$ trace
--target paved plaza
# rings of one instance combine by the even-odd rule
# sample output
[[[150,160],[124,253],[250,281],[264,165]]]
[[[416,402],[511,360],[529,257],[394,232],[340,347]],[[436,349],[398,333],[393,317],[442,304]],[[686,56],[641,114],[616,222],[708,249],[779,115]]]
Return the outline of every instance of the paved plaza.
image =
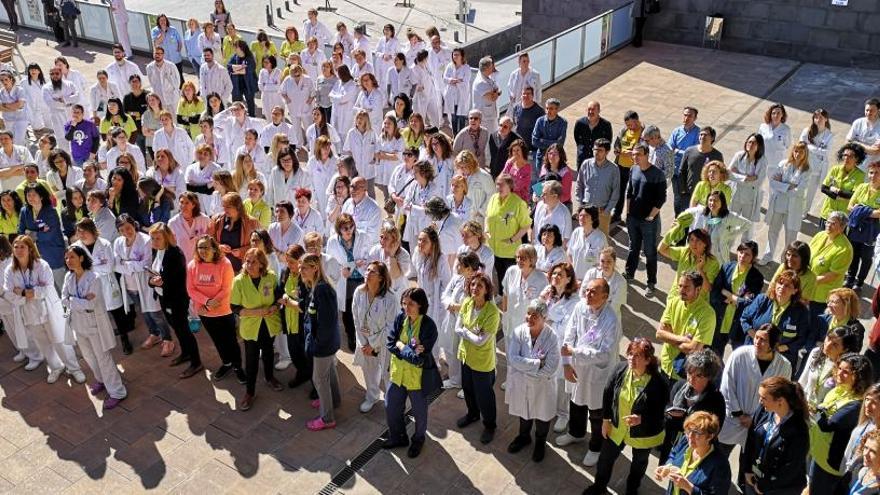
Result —
[[[384,412],[380,404],[368,415],[357,412],[364,393],[362,376],[347,352],[339,352],[339,375],[343,398],[336,429],[315,433],[305,429],[305,421],[315,415],[304,389],[273,392],[258,379],[256,404],[246,414],[235,409],[245,389],[231,378],[213,384],[206,373],[182,382],[155,349],[117,357],[130,394],[118,409],[105,413],[84,386],[66,380],[48,386],[43,371],[26,372],[11,360],[14,351],[5,337],[0,340],[0,491],[18,493],[137,493],[147,491],[182,493],[332,493],[331,480],[378,438],[384,429]],[[602,104],[602,114],[619,129],[625,110],[637,109],[644,122],[657,124],[665,136],[680,123],[681,107],[686,104],[699,108],[699,124],[715,126],[720,135],[718,147],[729,159],[759,122],[769,101],[781,101],[789,108],[789,123],[796,135],[808,122],[811,109],[821,106],[831,110],[837,147],[853,119],[861,114],[863,100],[875,89],[880,72],[800,64],[792,61],[647,42],[641,50],[629,47],[545,92],[562,100],[570,130],[575,119],[584,114],[587,101],[597,98]],[[429,408],[429,439],[421,456],[413,461],[402,450],[380,451],[337,488],[344,493],[505,493],[580,493],[595,472],[580,465],[586,446],[582,444],[563,449],[552,446],[543,464],[532,463],[527,451],[513,456],[505,451],[516,432],[516,420],[507,415],[502,392],[497,388],[499,430],[490,446],[480,445],[477,424],[462,431],[453,426],[466,408],[453,392],[444,392]],[[625,336],[653,336],[674,273],[668,263],[661,263],[657,298],[644,299],[644,271],[638,273],[623,310]],[[111,60],[106,50],[89,46],[57,52],[53,44],[24,31],[22,45],[25,57],[46,67],[61,52],[89,78]],[[220,364],[210,339],[203,331],[197,335],[206,369]],[[621,491],[628,462],[619,460],[611,489]],[[645,477],[643,495],[659,495],[664,489]],[[626,255],[626,233],[615,234],[619,257]],[[672,215],[671,200],[663,209],[662,220],[668,228]],[[763,223],[756,230],[760,243],[767,237]],[[138,344],[147,334],[141,326],[133,338]],[[292,377],[292,369],[278,374],[283,383]],[[569,156],[575,156],[573,140],[565,143]],[[807,221],[802,231],[813,233],[817,226]],[[767,276],[776,268],[773,264],[763,270]],[[649,471],[658,463],[653,456]]]

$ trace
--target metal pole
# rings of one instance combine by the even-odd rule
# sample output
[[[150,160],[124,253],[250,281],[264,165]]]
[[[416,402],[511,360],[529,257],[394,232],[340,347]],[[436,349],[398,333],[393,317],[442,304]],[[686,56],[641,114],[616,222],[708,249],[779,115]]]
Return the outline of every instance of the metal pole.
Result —
[[[267,21],[266,21],[268,26],[274,26],[273,16],[272,15],[272,11],[270,5],[266,5],[266,17]]]

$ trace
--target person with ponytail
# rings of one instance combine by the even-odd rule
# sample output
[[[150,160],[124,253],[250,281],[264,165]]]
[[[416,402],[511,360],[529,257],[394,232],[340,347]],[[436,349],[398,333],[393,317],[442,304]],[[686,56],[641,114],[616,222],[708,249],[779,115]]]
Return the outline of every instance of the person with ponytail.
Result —
[[[803,453],[809,449],[809,411],[803,391],[799,384],[781,376],[774,376],[763,380],[758,390],[760,407],[753,417],[752,425],[748,433],[742,467],[745,480],[745,495],[773,493],[775,495],[799,495],[806,485],[806,459]]]

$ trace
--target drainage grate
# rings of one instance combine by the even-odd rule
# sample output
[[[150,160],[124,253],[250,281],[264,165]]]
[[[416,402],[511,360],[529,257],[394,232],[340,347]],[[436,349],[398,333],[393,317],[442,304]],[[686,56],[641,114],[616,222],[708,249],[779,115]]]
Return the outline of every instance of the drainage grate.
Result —
[[[386,428],[378,438],[372,442],[349,462],[344,468],[334,475],[330,482],[326,485],[317,493],[320,495],[331,495],[336,493],[339,489],[342,486],[355,476],[356,472],[363,468],[373,457],[381,451],[381,447],[389,432]],[[434,402],[443,393],[443,389],[441,389],[428,397],[428,405]],[[405,421],[407,426],[414,421],[411,409],[405,413]]]

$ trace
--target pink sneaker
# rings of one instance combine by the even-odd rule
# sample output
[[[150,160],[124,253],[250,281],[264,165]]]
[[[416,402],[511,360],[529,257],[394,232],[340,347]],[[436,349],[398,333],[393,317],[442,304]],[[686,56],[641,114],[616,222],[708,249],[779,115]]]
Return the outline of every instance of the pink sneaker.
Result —
[[[124,398],[120,399],[114,398],[109,398],[103,402],[103,409],[106,410],[111,410],[118,406]]]
[[[89,386],[89,388],[91,395],[95,396],[106,390],[105,386],[103,383],[99,382],[95,382]]]
[[[315,399],[310,402],[311,407],[315,409],[319,409],[320,407],[320,401],[319,399]]]
[[[314,418],[315,419],[308,421],[306,425],[309,430],[314,431],[320,431],[326,429],[330,429],[335,428],[336,422],[325,423],[321,417]]]

